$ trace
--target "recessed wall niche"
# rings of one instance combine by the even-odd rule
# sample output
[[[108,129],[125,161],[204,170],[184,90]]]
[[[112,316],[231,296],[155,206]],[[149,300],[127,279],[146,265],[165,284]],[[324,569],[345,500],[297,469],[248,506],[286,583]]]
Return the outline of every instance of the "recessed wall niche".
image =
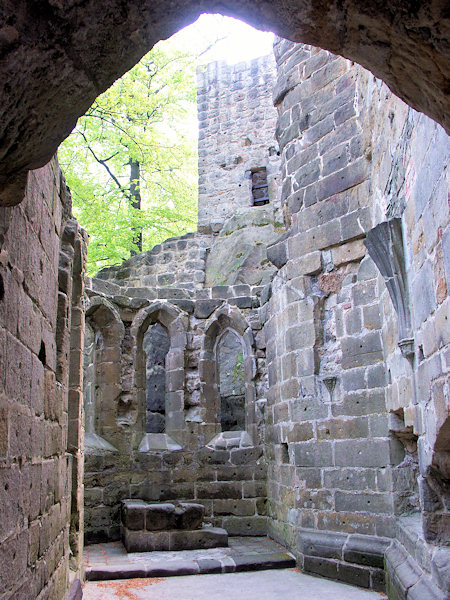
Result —
[[[207,445],[213,447],[253,446],[256,442],[255,405],[256,395],[254,380],[256,372],[253,335],[249,325],[239,310],[228,307],[219,309],[211,318],[205,328],[203,351],[199,367],[202,401],[206,421],[215,425],[216,434]]]
[[[136,397],[138,413],[136,427],[143,432],[138,448],[140,452],[172,450],[180,450],[185,443],[186,429],[184,414],[184,381],[185,377],[184,366],[186,343],[186,334],[183,313],[172,304],[162,301],[156,301],[148,307],[141,309],[134,318],[131,327],[131,335],[134,354],[134,396]]]
[[[243,347],[242,340],[233,330],[229,329],[222,334],[218,340],[216,350],[216,357],[218,373],[220,398],[220,418],[222,431],[237,431],[245,429],[245,380],[243,360]]]
[[[124,327],[116,308],[104,298],[97,297],[92,299],[86,313],[83,365],[83,400],[85,420],[85,452],[112,451],[116,450],[114,445],[117,432],[117,407],[121,389],[121,343],[124,333]]]
[[[145,429],[146,433],[165,433],[166,389],[166,370],[165,365],[166,357],[170,347],[170,341],[166,328],[157,322],[149,326],[143,338],[143,348],[145,355],[146,385],[146,420]]]

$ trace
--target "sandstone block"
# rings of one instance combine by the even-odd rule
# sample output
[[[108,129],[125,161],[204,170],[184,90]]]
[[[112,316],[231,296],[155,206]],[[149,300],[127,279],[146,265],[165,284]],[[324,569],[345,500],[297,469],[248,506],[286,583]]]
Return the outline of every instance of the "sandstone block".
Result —
[[[366,251],[366,247],[364,245],[363,240],[355,240],[332,249],[332,258],[334,266],[339,266],[345,264],[349,262],[361,260],[365,255]]]
[[[356,535],[350,535],[344,549],[343,558],[348,562],[379,568],[384,568],[384,554],[391,541],[387,539],[376,538],[369,536]]]
[[[205,512],[205,508],[202,504],[192,503],[186,503],[180,502],[176,507],[176,528],[191,530],[198,529],[202,524]]]
[[[356,493],[337,491],[335,495],[335,505],[337,511],[352,512],[379,513],[385,513],[389,514],[393,512],[393,495],[389,493]]]
[[[314,467],[315,466],[332,466],[332,445],[326,441],[316,443],[312,442],[297,443],[293,444],[294,450],[294,461],[296,466]]]
[[[383,359],[381,348],[381,339],[379,333],[372,332],[360,337],[347,337],[343,338],[341,343],[342,347],[342,367],[346,369],[373,364],[379,362]]]

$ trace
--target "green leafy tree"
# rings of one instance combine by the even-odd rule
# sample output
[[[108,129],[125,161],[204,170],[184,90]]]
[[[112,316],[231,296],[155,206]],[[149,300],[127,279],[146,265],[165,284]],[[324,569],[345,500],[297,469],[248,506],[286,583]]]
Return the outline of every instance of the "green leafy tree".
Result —
[[[59,149],[59,159],[72,192],[74,213],[90,236],[88,271],[93,274],[103,267],[119,263],[133,254],[150,248],[167,237],[179,235],[195,228],[197,204],[197,160],[195,58],[176,49],[169,41],[159,44],[132,69],[96,100],[84,117],[80,118],[75,129]]]

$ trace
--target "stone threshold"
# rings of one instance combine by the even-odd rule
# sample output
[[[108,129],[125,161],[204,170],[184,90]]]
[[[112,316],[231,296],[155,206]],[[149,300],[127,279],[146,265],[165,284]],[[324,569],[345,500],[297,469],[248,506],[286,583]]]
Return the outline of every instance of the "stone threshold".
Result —
[[[266,538],[261,538],[260,542],[254,542],[255,538],[250,538],[250,542],[245,543],[249,538],[230,538],[236,542],[227,548],[197,551],[132,553],[128,555],[121,543],[100,544],[88,547],[88,552],[93,558],[86,561],[85,574],[87,581],[99,581],[119,579],[163,577],[206,574],[232,573],[274,569],[292,568],[296,566],[295,558],[281,546]],[[97,560],[101,555],[104,560]]]

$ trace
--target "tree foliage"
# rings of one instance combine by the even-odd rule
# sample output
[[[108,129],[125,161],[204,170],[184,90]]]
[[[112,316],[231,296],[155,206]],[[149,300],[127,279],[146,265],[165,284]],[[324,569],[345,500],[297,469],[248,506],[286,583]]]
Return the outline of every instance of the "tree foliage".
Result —
[[[195,228],[197,205],[197,167],[195,59],[173,47],[170,42],[160,43],[131,70],[96,100],[86,114],[78,120],[77,126],[60,148],[59,159],[72,192],[75,215],[90,235],[88,270],[92,275],[102,267],[120,263],[132,253],[147,249],[166,238],[184,233]]]

